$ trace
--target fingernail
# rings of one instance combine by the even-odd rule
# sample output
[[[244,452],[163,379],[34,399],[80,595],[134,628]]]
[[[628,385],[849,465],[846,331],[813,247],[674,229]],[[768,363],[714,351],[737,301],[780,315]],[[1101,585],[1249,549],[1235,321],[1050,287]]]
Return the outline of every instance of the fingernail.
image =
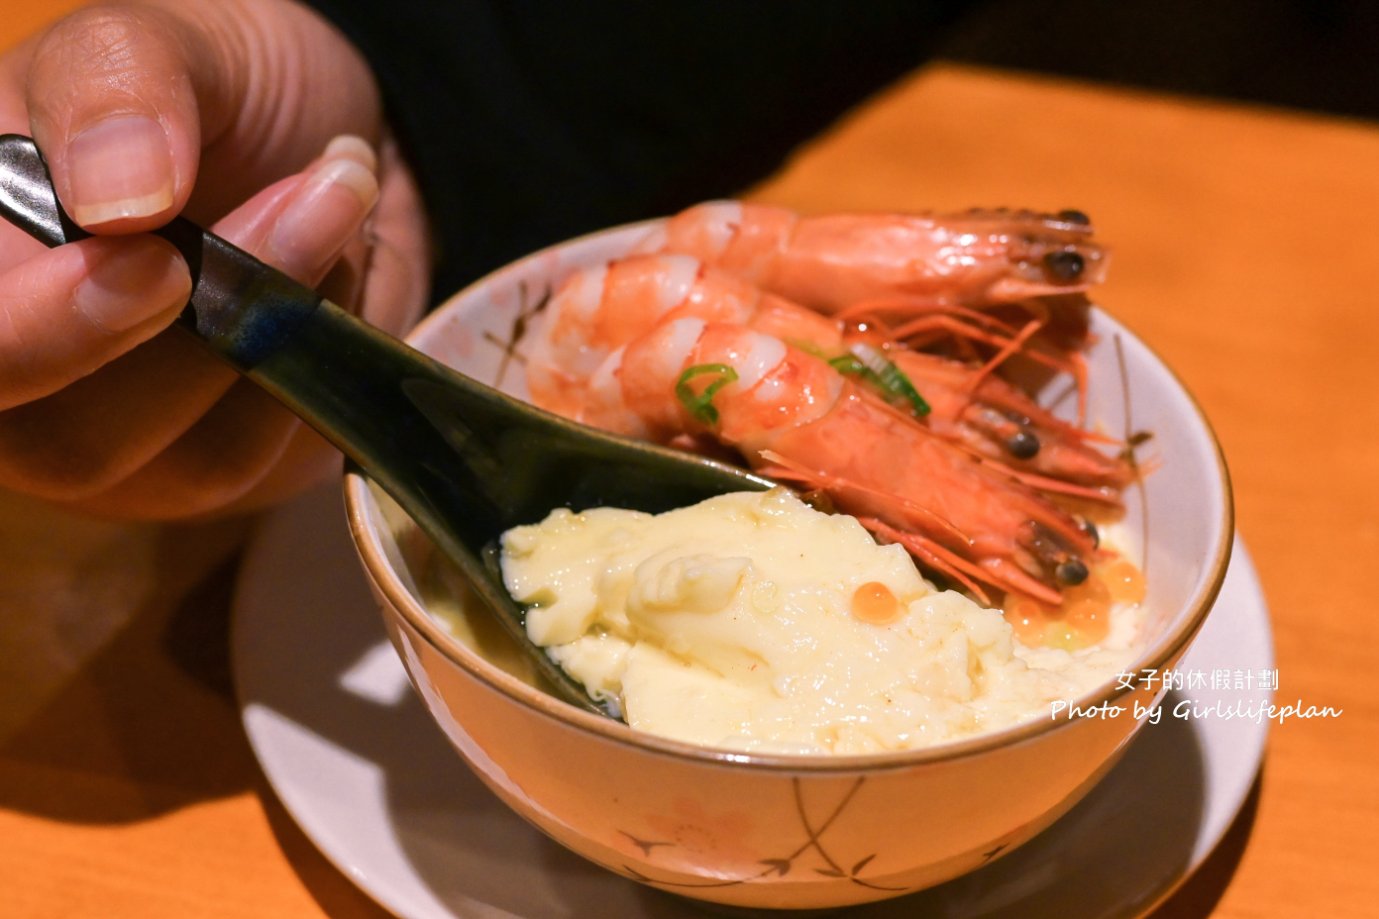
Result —
[[[372,147],[366,140],[354,135],[339,135],[330,141],[325,148],[322,156],[323,160],[349,159],[359,163],[372,171],[377,171],[377,157]]]
[[[73,298],[76,308],[94,324],[110,333],[129,329],[157,315],[181,308],[191,296],[191,281],[187,269],[171,245],[150,239],[121,243],[122,249],[97,257],[88,267],[88,276],[74,288]]]
[[[314,282],[320,273],[359,229],[378,197],[377,181],[372,171],[352,158],[327,159],[319,165],[276,221],[269,237],[269,247],[278,267],[290,274]]]
[[[67,154],[71,196],[71,216],[80,225],[89,227],[117,220],[150,216],[166,210],[172,205],[174,163],[166,134],[157,120],[141,115],[122,115],[103,119],[83,129],[70,143]]]

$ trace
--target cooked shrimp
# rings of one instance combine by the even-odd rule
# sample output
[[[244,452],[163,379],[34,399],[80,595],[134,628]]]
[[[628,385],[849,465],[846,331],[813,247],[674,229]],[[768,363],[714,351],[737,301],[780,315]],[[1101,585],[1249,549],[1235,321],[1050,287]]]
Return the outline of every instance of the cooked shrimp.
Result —
[[[838,506],[980,594],[979,584],[1057,604],[1060,587],[1084,580],[1094,541],[1077,520],[1032,490],[933,433],[916,420],[836,370],[829,362],[772,336],[737,324],[669,314],[610,355],[592,376],[585,405],[574,417],[607,430],[666,442],[682,435],[709,435],[741,452],[750,464],[764,473],[826,490]]]
[[[802,216],[784,208],[732,201],[700,203],[678,214],[644,240],[639,250],[685,253],[796,302],[830,314],[872,300],[907,298],[915,311],[938,305],[990,306],[1044,296],[1084,291],[1104,278],[1108,253],[1091,239],[1092,231],[1087,215],[1071,210],[1045,215],[1027,210],[979,210],[945,215],[861,214]]]
[[[1009,466],[1013,474],[1038,475],[1040,489],[1115,502],[1115,489],[1129,482],[1130,468],[1123,460],[1105,455],[1085,442],[1084,432],[1049,413],[1018,389],[965,363],[897,347],[748,284],[682,255],[635,256],[578,273],[553,296],[529,361],[529,381],[534,399],[555,411],[569,414],[582,403],[589,378],[615,348],[641,335],[667,315],[741,324],[826,358],[844,357],[857,340],[871,340],[885,349],[885,353],[916,386],[932,409],[924,420],[935,433]]]

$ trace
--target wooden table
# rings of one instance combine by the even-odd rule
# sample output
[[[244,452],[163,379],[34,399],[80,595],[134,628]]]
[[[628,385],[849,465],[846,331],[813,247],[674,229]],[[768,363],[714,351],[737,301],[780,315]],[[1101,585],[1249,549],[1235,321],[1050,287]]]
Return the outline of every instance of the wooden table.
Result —
[[[919,70],[814,143],[752,196],[809,210],[945,208],[1002,203],[1087,210],[1117,254],[1101,300],[1163,354],[1199,397],[1219,434],[1233,472],[1240,530],[1255,557],[1274,616],[1281,699],[1341,708],[1339,718],[1290,722],[1272,732],[1263,776],[1241,817],[1208,865],[1155,915],[1245,917],[1372,916],[1379,901],[1379,873],[1373,869],[1379,798],[1374,761],[1379,752],[1368,584],[1379,549],[1379,131],[1371,125],[940,65]],[[0,498],[0,913],[9,916],[382,916],[382,911],[323,860],[268,792],[240,728],[225,665],[225,613],[242,525],[159,527],[93,523],[9,497]],[[0,44],[6,44],[65,3],[10,0],[0,26]]]

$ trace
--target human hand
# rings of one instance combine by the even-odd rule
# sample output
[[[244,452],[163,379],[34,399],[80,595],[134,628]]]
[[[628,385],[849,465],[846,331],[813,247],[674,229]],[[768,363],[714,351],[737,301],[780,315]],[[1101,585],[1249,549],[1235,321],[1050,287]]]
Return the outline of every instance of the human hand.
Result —
[[[418,316],[426,296],[427,238],[415,187],[386,129],[373,76],[356,50],[318,15],[287,0],[140,0],[126,4],[84,8],[0,59],[0,132],[32,133],[49,164],[60,200],[70,216],[96,237],[50,250],[6,224],[0,230],[0,486],[104,514],[143,518],[173,518],[256,507],[284,497],[334,467],[334,452],[269,397],[222,365],[182,330],[167,330],[187,300],[191,280],[173,247],[148,233],[180,212],[311,286],[388,331],[401,332]]]

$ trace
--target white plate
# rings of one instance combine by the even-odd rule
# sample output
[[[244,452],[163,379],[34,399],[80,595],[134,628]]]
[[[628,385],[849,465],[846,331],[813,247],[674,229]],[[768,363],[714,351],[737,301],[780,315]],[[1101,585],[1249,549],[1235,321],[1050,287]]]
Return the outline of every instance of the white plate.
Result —
[[[339,869],[390,911],[404,917],[702,917],[701,907],[617,877],[562,849],[506,809],[471,774],[415,699],[388,642],[348,538],[338,491],[315,492],[267,516],[247,550],[235,600],[234,673],[248,737],[272,786],[301,828]],[[1263,689],[1211,689],[1213,681],[1273,669],[1271,628],[1256,574],[1239,538],[1220,599],[1178,672],[1199,677],[1207,687],[1169,694],[1161,723],[1146,726],[1120,764],[1076,808],[1038,838],[984,869],[919,894],[851,911],[860,917],[1119,917],[1143,914],[1194,870],[1219,842],[1249,792],[1263,754],[1268,725],[1243,716],[1172,717],[1171,708],[1187,698],[1209,706],[1266,703],[1271,694]]]

